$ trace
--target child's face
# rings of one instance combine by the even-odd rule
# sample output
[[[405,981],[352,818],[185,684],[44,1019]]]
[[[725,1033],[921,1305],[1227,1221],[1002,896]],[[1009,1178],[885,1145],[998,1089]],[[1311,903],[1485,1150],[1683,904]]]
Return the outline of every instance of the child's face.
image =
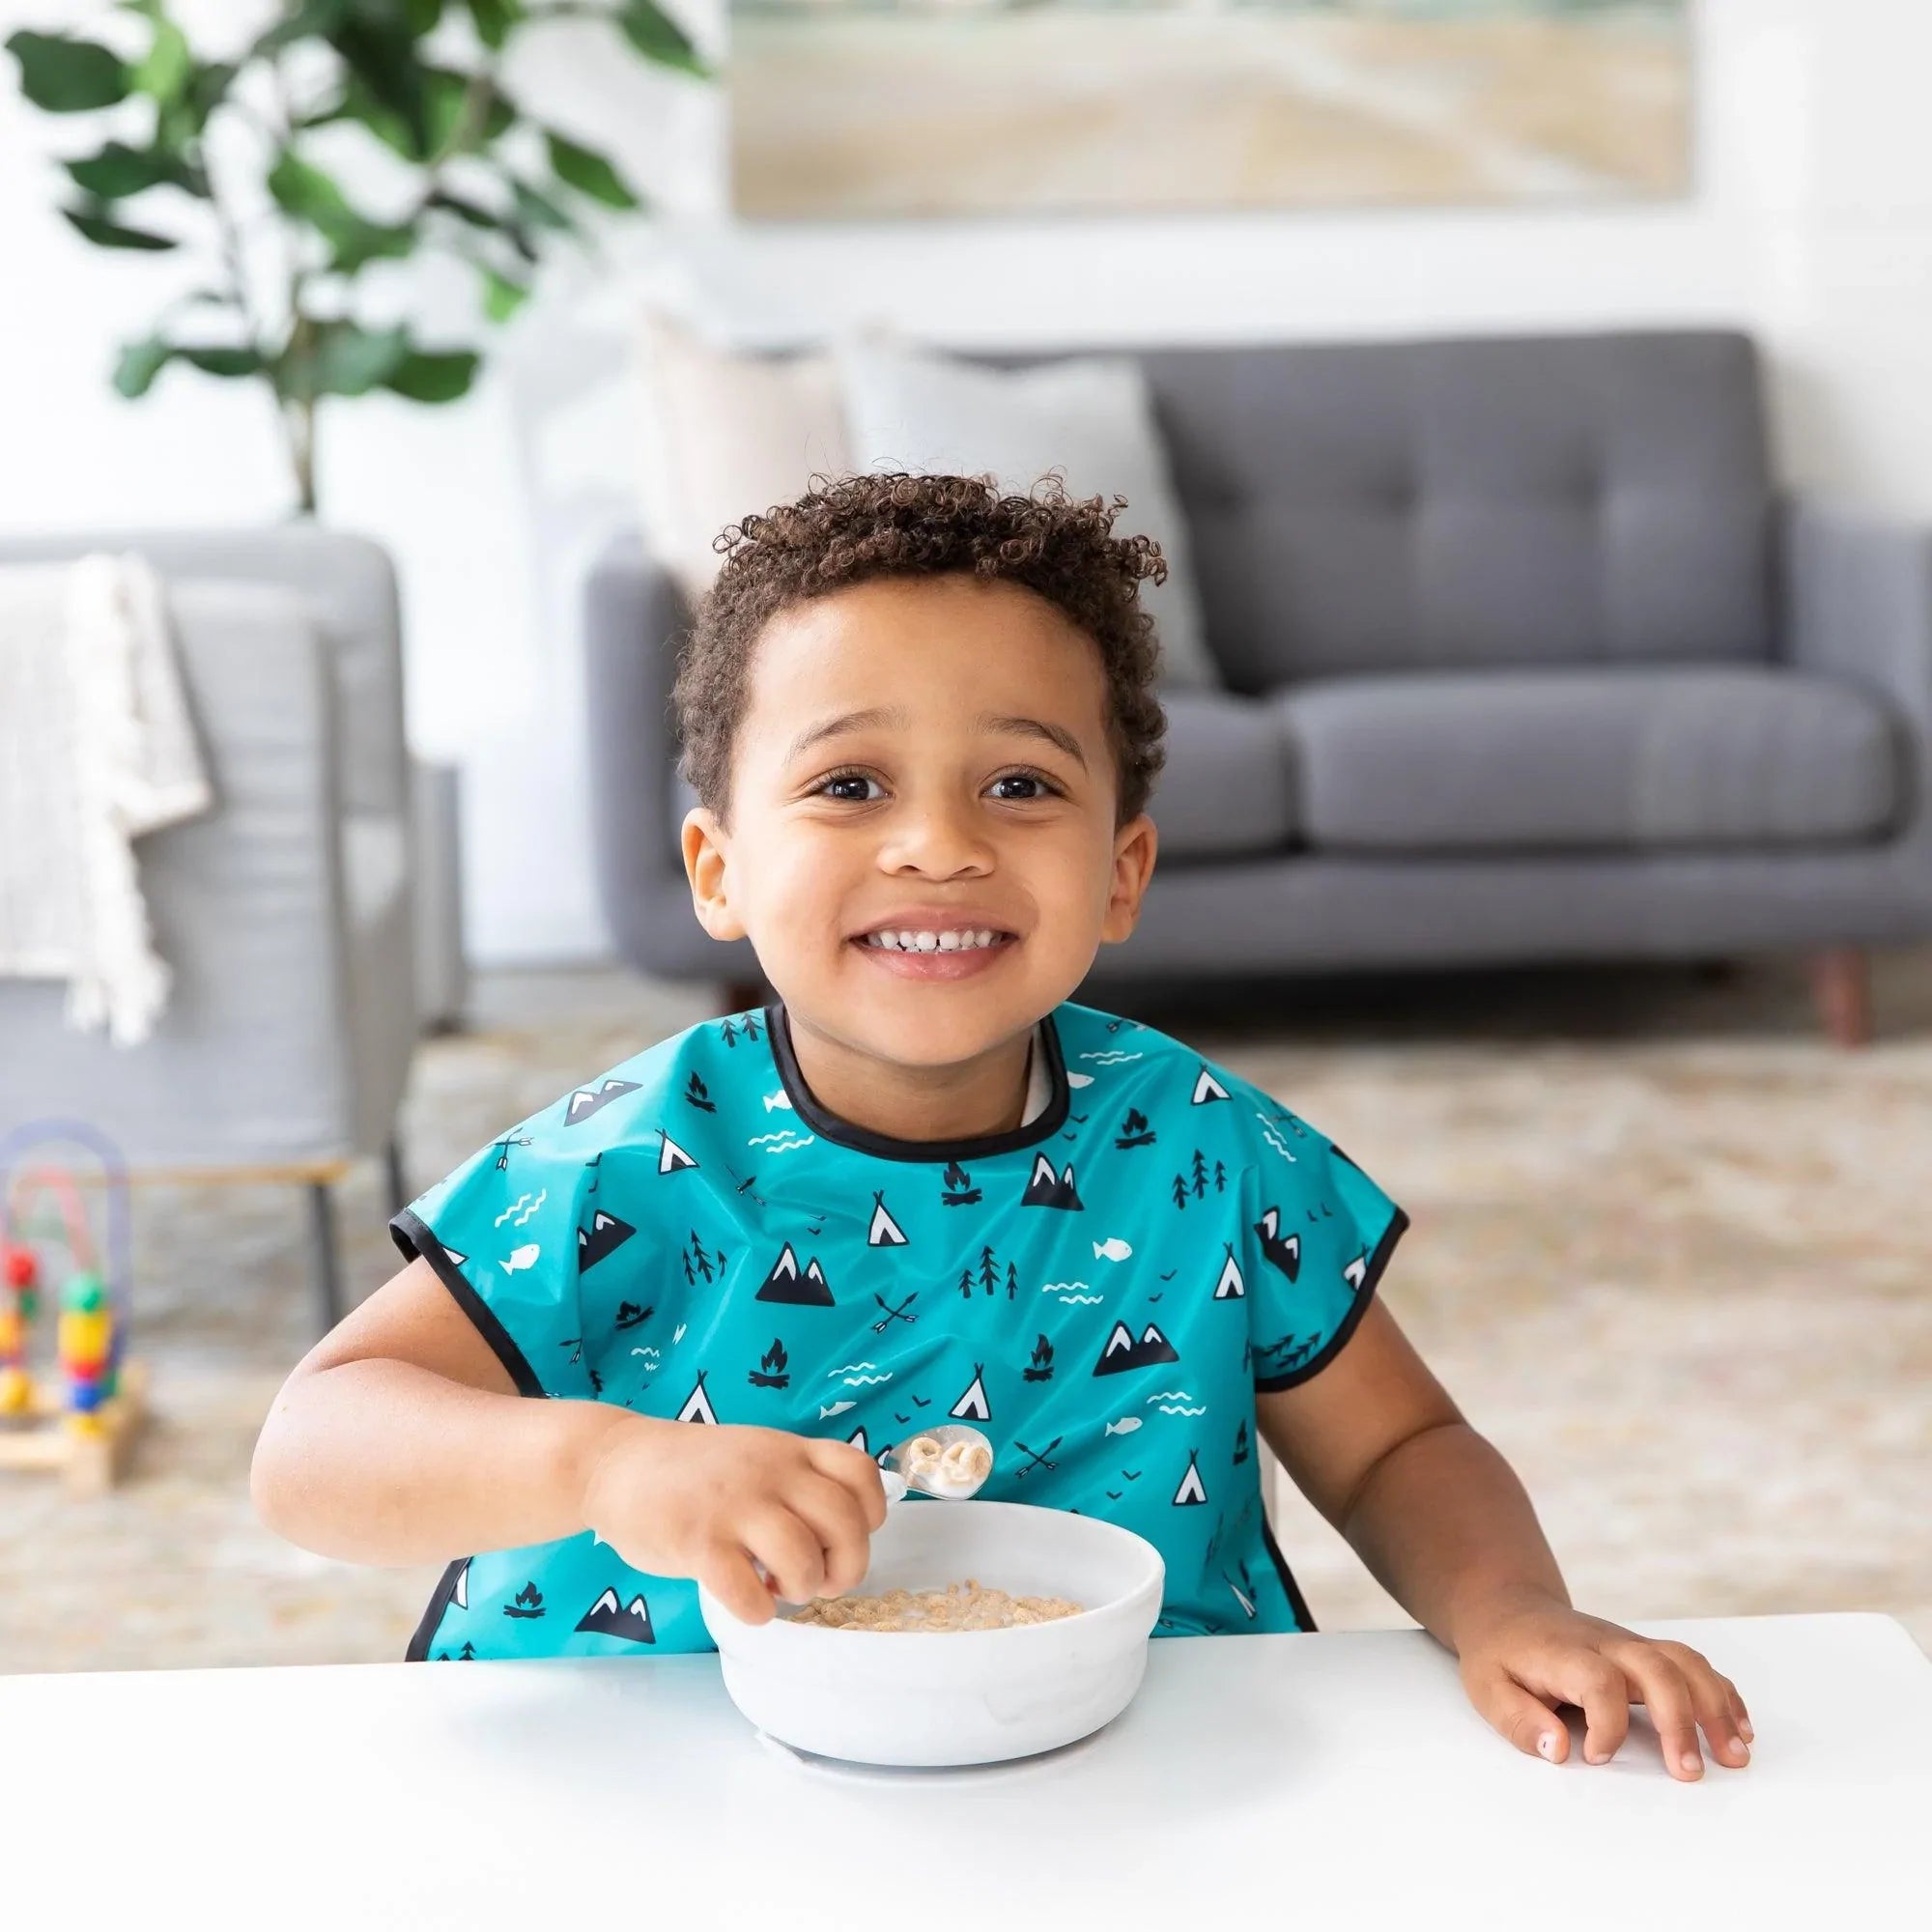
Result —
[[[685,818],[683,849],[698,916],[714,938],[750,937],[769,981],[801,1021],[857,1050],[908,1066],[956,1065],[1023,1032],[1079,986],[1100,945],[1130,933],[1154,859],[1155,831],[1145,814],[1115,830],[1117,778],[1104,727],[1105,685],[1097,648],[1050,603],[1016,585],[952,575],[919,580],[878,580],[807,602],[771,620],[754,648],[749,705],[735,741],[728,833],[701,807]],[[989,949],[907,958],[867,948],[857,935],[881,925],[937,931],[992,928],[1009,935]]]

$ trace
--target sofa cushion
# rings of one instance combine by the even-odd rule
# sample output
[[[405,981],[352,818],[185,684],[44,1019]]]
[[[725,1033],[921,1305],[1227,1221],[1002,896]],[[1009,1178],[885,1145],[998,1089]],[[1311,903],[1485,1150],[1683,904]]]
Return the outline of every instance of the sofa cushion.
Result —
[[[1289,748],[1277,711],[1267,702],[1208,692],[1166,690],[1160,696],[1167,720],[1166,761],[1149,808],[1159,833],[1157,864],[1278,850],[1294,836],[1294,785]]]
[[[1328,680],[1286,689],[1271,700],[1288,732],[1300,777],[1298,813],[1307,843],[1319,850],[1400,851],[1706,847],[1819,843],[1875,838],[1894,816],[1902,784],[1892,720],[1879,702],[1849,685],[1776,668],[1683,668],[1445,672]]]
[[[1141,605],[1153,617],[1161,645],[1161,688],[1218,689],[1223,681],[1204,638],[1185,519],[1175,495],[1140,363],[1122,355],[1049,360],[1037,367],[996,370],[919,348],[875,328],[849,332],[835,343],[854,469],[901,468],[918,472],[996,474],[1003,491],[1027,496],[1049,470],[1059,469],[1072,496],[1122,495],[1128,501],[1114,528],[1118,537],[1144,534],[1158,542],[1168,568],[1164,583],[1142,583]]]
[[[838,476],[851,469],[836,369],[827,354],[775,355],[721,346],[658,310],[645,315],[640,344],[647,423],[639,442],[642,528],[653,554],[694,609],[711,586],[724,560],[711,546],[726,526],[805,494],[813,471]]]
[[[1407,342],[1290,343],[1146,352],[1143,358],[1188,526],[1207,635],[1231,688],[1254,694],[1304,677],[1506,665],[1769,661],[1771,488],[1757,355],[1750,339],[1732,331],[1628,331],[1613,334]]]

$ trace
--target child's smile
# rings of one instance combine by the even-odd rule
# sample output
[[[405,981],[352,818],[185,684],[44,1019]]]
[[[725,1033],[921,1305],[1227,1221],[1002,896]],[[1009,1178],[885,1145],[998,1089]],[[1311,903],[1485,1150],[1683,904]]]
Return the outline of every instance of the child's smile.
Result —
[[[884,970],[903,978],[933,980],[965,979],[987,971],[1017,944],[1016,936],[995,926],[964,923],[972,916],[969,908],[915,906],[898,910],[895,923],[884,924],[855,935],[851,943]]]

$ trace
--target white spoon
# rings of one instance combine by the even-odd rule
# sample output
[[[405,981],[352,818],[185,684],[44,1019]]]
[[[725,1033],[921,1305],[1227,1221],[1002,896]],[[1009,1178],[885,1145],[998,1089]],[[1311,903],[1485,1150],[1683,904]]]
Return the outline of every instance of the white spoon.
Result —
[[[948,1423],[924,1431],[889,1449],[881,1459],[881,1473],[890,1505],[901,1501],[909,1490],[949,1501],[967,1500],[977,1494],[990,1477],[994,1458],[990,1441],[979,1431],[965,1424]]]

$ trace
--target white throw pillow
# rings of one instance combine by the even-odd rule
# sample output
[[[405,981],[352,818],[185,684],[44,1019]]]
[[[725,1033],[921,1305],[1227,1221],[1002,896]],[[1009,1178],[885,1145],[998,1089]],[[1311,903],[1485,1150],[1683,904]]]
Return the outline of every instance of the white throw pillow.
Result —
[[[855,471],[899,469],[922,473],[996,474],[1004,491],[1026,496],[1049,469],[1061,469],[1070,495],[1127,498],[1115,528],[1119,535],[1145,534],[1158,542],[1169,568],[1165,584],[1142,583],[1142,602],[1154,620],[1163,655],[1162,684],[1173,688],[1220,689],[1224,681],[1205,643],[1185,525],[1171,480],[1144,373],[1131,357],[1077,357],[1009,372],[974,365],[871,332],[852,332],[838,339],[834,351],[843,396],[848,451]]]
[[[840,477],[850,469],[837,371],[829,354],[783,355],[734,352],[712,344],[658,312],[644,318],[641,346],[648,421],[642,440],[643,525],[647,546],[694,606],[710,587],[722,560],[710,546],[720,532],[734,522],[804,496],[814,471]]]

